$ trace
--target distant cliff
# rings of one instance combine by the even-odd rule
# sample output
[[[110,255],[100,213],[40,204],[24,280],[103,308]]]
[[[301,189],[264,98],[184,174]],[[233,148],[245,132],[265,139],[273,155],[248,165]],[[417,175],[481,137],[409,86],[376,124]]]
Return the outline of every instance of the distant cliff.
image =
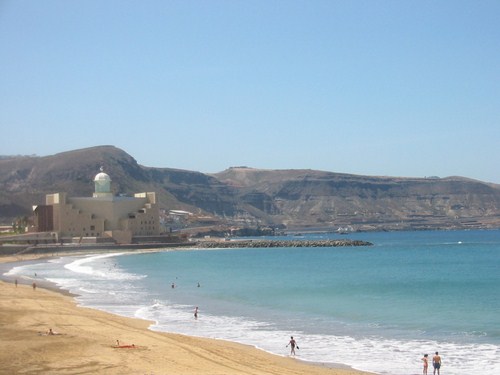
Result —
[[[161,208],[186,211],[216,217],[221,223],[243,226],[284,226],[289,229],[304,230],[373,230],[479,228],[500,228],[500,185],[486,183],[461,177],[433,178],[407,178],[362,176],[310,170],[264,170],[248,168],[234,168],[212,175],[170,168],[152,168],[139,165],[133,157],[113,146],[98,146],[44,157],[26,156],[0,157],[0,223],[10,223],[14,217],[31,215],[31,205],[44,203],[45,194],[64,191],[71,196],[91,196],[94,188],[92,180],[101,165],[111,177],[114,194],[129,194],[145,191],[156,191]]]
[[[407,229],[496,228],[500,227],[500,185],[490,184],[460,177],[436,178],[405,178],[361,176],[308,170],[287,170],[273,171],[243,168],[231,168],[215,175],[219,180],[237,189],[238,201],[245,202],[289,227],[305,228],[309,227],[363,230],[383,229],[390,230]]]

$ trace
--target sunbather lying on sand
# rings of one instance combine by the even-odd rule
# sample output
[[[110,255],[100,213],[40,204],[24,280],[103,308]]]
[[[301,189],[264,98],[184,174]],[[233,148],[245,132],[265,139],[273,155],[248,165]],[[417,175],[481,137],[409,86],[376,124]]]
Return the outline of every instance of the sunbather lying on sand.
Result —
[[[120,344],[119,340],[116,340],[116,345],[111,346],[114,348],[135,348],[137,347],[133,344]]]

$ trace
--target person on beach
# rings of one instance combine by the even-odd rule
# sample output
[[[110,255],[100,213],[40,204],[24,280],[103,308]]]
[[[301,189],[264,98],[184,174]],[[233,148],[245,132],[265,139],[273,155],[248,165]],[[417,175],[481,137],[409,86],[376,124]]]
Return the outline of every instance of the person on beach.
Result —
[[[292,335],[291,338],[289,342],[286,346],[287,348],[290,344],[291,350],[290,356],[291,355],[295,356],[295,348],[296,346],[298,350],[299,348],[296,343],[296,342]]]
[[[116,345],[112,346],[114,348],[136,348],[135,344],[125,344],[127,345],[121,344],[119,340],[116,340]]]
[[[198,317],[198,307],[196,307],[194,311],[194,318],[197,319]]]
[[[436,350],[434,357],[433,358],[433,365],[434,369],[433,374],[435,375],[437,370],[438,375],[440,375],[441,359],[441,358]]]
[[[428,354],[424,354],[423,358],[421,359],[423,362],[423,375],[427,375],[428,365]]]
[[[49,328],[48,331],[41,333],[43,332],[38,332],[38,335],[43,336],[48,336],[59,335],[63,335],[60,333],[56,332],[51,329],[53,328]]]
[[[18,281],[16,278],[15,280],[15,285],[16,289],[18,285]]]
[[[36,291],[36,284],[34,281],[32,285],[34,291],[35,289]]]

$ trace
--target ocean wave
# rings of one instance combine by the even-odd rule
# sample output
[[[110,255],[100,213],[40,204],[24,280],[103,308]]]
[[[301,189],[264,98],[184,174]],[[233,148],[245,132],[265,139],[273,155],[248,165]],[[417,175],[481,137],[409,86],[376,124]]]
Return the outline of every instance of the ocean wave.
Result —
[[[100,263],[98,268],[89,264],[103,260],[121,255],[120,253],[112,253],[114,254],[94,255],[79,259],[65,265],[64,267],[69,270],[78,274],[83,274],[107,280],[138,280],[148,277],[145,275],[139,275],[125,272],[121,269],[117,268],[115,264]]]
[[[343,363],[359,370],[396,375],[403,375],[420,372],[422,354],[439,351],[443,358],[443,365],[448,375],[460,375],[480,368],[482,373],[488,375],[496,375],[500,365],[498,361],[500,347],[495,345],[483,344],[460,344],[435,340],[403,340],[389,339],[378,336],[365,337],[345,335],[310,334],[303,331],[286,331],[269,322],[254,320],[239,316],[212,315],[200,309],[198,319],[194,319],[193,314],[194,305],[175,304],[162,300],[154,300],[149,305],[140,307],[133,316],[156,322],[149,328],[156,331],[178,333],[193,336],[227,340],[249,345],[274,354],[285,356],[290,354],[286,346],[289,336],[293,335],[298,343],[297,358],[305,361],[329,363]]]

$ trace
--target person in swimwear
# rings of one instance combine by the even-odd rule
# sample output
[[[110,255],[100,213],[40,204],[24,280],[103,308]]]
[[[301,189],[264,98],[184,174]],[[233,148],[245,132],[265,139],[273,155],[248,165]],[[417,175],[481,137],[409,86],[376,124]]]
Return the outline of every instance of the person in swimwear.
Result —
[[[136,348],[135,344],[129,344],[125,345],[119,343],[121,342],[118,340],[116,340],[116,345],[112,347],[115,348]]]
[[[286,346],[287,348],[290,344],[291,348],[291,352],[290,355],[294,355],[295,357],[295,352],[296,342],[293,337],[292,335],[291,338],[289,342]],[[298,346],[297,347],[298,349]]]
[[[198,317],[198,307],[196,307],[194,313],[194,318],[197,319]]]
[[[423,362],[423,375],[427,375],[428,365],[428,354],[424,354],[423,358],[421,359]]]
[[[441,358],[436,350],[434,357],[433,358],[433,365],[434,369],[433,374],[435,375],[437,370],[438,375],[440,375],[441,359]]]

